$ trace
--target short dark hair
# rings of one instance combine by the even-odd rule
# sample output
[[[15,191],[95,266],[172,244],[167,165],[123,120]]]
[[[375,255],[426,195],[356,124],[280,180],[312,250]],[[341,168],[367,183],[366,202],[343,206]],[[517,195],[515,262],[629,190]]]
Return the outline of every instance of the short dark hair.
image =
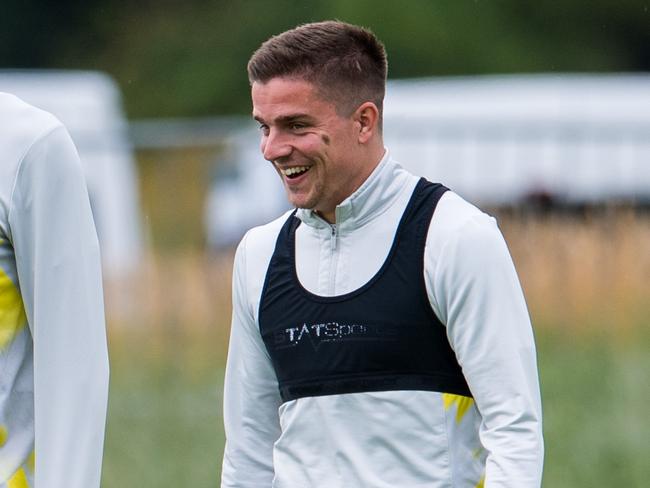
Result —
[[[387,59],[384,46],[371,31],[365,28],[339,21],[325,21],[302,25],[272,37],[262,44],[254,53],[248,63],[248,74],[250,83],[258,82],[265,83],[276,77],[299,78],[314,84],[325,98],[333,101],[339,112],[350,114],[361,104],[367,101],[373,102],[382,114],[387,69]]]

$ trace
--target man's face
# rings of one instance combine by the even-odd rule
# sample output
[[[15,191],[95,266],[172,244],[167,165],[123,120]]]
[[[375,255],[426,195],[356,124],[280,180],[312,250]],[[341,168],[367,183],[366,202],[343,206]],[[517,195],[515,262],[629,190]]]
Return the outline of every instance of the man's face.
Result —
[[[316,210],[330,222],[334,222],[334,211],[336,206],[359,187],[366,175],[362,173],[361,165],[355,159],[358,149],[359,124],[355,120],[354,114],[348,117],[339,115],[334,104],[323,99],[313,84],[299,79],[274,78],[266,83],[254,82],[252,88],[253,116],[261,124],[261,150],[265,158],[273,164],[281,177],[292,206]]]

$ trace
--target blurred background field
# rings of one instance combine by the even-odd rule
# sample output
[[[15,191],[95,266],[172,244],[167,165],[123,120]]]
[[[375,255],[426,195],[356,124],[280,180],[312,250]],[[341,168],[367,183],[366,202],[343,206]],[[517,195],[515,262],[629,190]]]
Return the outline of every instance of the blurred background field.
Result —
[[[371,27],[387,45],[390,78],[557,73],[593,74],[650,72],[650,8],[646,0],[604,1],[565,0],[551,3],[511,0],[496,2],[462,0],[457,2],[366,0],[343,1],[247,0],[128,2],[101,0],[46,2],[5,0],[0,18],[0,71],[31,69],[101,70],[113,78],[122,95],[129,126],[121,128],[133,141],[143,247],[128,267],[127,280],[106,280],[106,298],[112,374],[102,487],[109,488],[217,487],[224,440],[222,421],[222,384],[229,332],[232,246],[209,247],[204,219],[205,205],[215,174],[227,166],[229,156],[223,144],[250,111],[245,66],[250,53],[267,37],[303,22],[335,18]],[[526,295],[537,339],[546,435],[545,488],[646,487],[650,479],[650,291],[650,201],[610,200],[568,207],[546,207],[543,198],[532,205],[517,204],[490,207],[506,237]],[[614,144],[636,141],[646,145],[635,155],[648,176],[648,125],[633,123],[634,133],[609,135]],[[79,121],[87,130],[92,118],[84,112]],[[590,140],[597,132],[568,136]],[[256,199],[261,187],[241,198]],[[600,167],[590,166],[591,173],[604,174]],[[59,101],[69,106],[68,94]]]

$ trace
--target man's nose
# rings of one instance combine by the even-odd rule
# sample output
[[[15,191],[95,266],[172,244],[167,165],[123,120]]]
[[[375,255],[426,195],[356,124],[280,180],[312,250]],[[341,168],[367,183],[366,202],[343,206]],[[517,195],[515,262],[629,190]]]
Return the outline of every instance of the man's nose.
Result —
[[[292,149],[287,137],[278,131],[273,129],[270,129],[268,134],[262,138],[261,145],[262,154],[265,159],[269,161],[274,161],[289,156]]]

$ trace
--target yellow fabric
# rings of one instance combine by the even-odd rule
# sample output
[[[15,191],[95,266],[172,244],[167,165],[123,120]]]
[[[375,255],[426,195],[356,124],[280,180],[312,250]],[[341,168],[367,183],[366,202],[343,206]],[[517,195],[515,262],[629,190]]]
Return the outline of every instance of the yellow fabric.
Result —
[[[27,467],[32,474],[35,472],[35,451],[32,451],[29,456],[27,462]]]
[[[16,335],[27,323],[23,302],[20,294],[17,288],[8,276],[0,269],[0,349],[6,348],[13,340]]]
[[[6,443],[8,436],[8,432],[6,426],[2,425],[0,425],[0,447],[1,447]]]
[[[459,395],[445,393],[442,396],[445,410],[449,410],[453,405],[456,405],[456,422],[460,422],[466,413],[473,403],[473,399],[471,398]]]
[[[7,487],[10,488],[30,488],[27,479],[24,469],[21,468],[13,475],[11,479],[8,480]]]
[[[478,484],[477,484],[475,488],[484,488],[485,481],[485,477],[482,477]]]

